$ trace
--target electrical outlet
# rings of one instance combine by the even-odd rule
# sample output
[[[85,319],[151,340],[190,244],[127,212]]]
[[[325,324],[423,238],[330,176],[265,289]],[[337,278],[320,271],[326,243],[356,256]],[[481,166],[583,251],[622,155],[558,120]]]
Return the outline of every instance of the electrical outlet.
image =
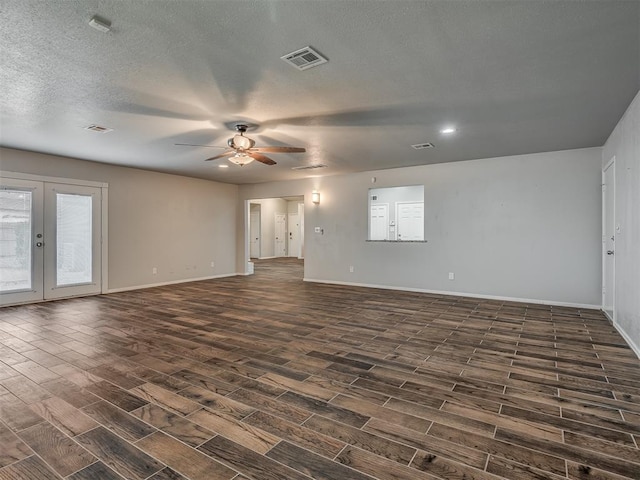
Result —
[[[158,271],[157,267],[153,267],[152,270],[152,274],[155,275],[159,272]]]
[[[352,273],[354,272],[354,266],[350,265],[352,266],[349,266],[349,272]]]
[[[449,280],[454,280],[455,278],[454,272],[449,272],[448,277]]]
[[[211,261],[210,265],[213,269],[215,266],[215,262],[213,261]]]

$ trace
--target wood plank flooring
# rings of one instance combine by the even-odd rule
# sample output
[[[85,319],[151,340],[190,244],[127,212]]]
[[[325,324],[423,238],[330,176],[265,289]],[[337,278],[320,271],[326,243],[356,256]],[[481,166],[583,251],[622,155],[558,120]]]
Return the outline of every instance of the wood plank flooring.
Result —
[[[189,479],[193,480],[400,479],[640,479],[640,362],[600,311],[425,294],[306,283],[302,281],[302,263],[294,258],[257,262],[255,275],[0,309],[0,480],[83,479]]]

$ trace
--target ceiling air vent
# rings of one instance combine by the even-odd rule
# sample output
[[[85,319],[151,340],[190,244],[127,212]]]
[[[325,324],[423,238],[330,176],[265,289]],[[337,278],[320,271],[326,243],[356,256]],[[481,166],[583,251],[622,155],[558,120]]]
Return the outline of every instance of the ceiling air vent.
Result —
[[[309,46],[303,48],[285,55],[280,58],[297,69],[302,71],[319,65],[325,63],[327,63],[328,59],[324,58],[321,54]]]
[[[427,143],[429,142],[425,143],[411,145],[411,147],[417,150],[432,148],[434,148],[434,145],[431,143]]]
[[[114,129],[93,124],[90,125],[84,128],[84,129],[99,133],[107,133],[112,131]]]
[[[307,170],[323,168],[327,168],[327,165],[323,164],[311,164],[313,165],[308,165],[302,166],[292,167],[292,170]]]

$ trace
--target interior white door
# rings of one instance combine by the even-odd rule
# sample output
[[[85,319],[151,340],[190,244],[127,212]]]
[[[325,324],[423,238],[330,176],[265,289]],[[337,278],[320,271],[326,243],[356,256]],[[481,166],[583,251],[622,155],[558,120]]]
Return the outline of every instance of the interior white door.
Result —
[[[603,236],[602,240],[603,248],[603,285],[602,308],[606,315],[613,321],[615,321],[614,311],[615,303],[615,193],[615,162],[611,161],[607,166],[603,172]]]
[[[0,304],[4,305],[50,299],[100,293],[102,288],[101,256],[101,188],[2,178],[0,191]]]
[[[249,231],[250,239],[250,258],[260,258],[260,211],[255,211],[250,213],[250,227]]]
[[[399,202],[397,205],[397,240],[408,241],[419,241],[424,240],[424,202],[409,202],[403,203]]]
[[[388,208],[388,204],[373,204],[370,209],[370,233],[369,240],[389,240],[389,227]]]
[[[275,251],[274,255],[277,257],[281,257],[286,255],[286,244],[285,240],[287,235],[286,234],[286,214],[275,214]]]
[[[288,220],[287,224],[288,228],[288,256],[293,257],[300,258],[300,230],[299,215],[296,213],[288,213]]]
[[[5,305],[43,300],[43,273],[44,243],[43,234],[43,183],[31,181],[2,178],[0,182],[0,304]]]

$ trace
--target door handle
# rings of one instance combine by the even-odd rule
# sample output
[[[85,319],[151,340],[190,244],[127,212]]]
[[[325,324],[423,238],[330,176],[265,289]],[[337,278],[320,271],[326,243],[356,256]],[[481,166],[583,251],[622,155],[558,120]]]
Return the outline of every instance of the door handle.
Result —
[[[607,250],[607,255],[614,255],[614,251],[612,250]]]
[[[43,246],[43,242],[36,242],[36,247],[41,247]]]

